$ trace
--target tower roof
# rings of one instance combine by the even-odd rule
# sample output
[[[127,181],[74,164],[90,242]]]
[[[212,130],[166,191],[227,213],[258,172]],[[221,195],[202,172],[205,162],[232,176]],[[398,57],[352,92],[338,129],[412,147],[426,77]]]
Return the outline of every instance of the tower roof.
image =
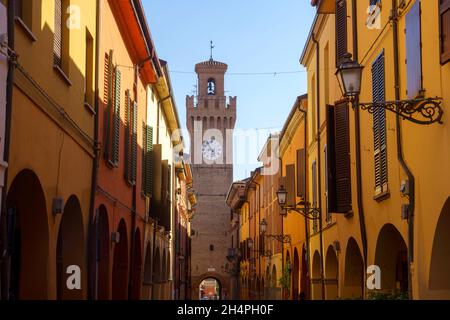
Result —
[[[196,72],[203,70],[220,70],[224,72],[228,69],[228,65],[222,62],[217,61],[213,60],[210,60],[202,62],[196,64],[195,68]]]

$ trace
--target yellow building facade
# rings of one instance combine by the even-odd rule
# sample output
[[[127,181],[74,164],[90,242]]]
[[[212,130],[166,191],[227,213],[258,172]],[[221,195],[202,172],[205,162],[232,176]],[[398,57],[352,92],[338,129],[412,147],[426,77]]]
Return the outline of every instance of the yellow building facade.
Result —
[[[317,231],[317,238],[322,238],[322,246],[312,235],[311,250],[312,297],[316,299],[357,298],[381,297],[386,298],[449,299],[450,279],[447,271],[450,267],[450,255],[445,248],[448,243],[449,213],[448,163],[449,155],[447,144],[449,133],[445,107],[450,98],[444,84],[449,81],[448,45],[446,41],[449,9],[446,1],[391,1],[378,2],[371,7],[358,1],[315,1],[318,11],[300,62],[308,69],[308,120],[309,135],[308,170],[317,173],[319,184],[307,186],[316,190],[324,220]],[[397,114],[378,105],[368,111],[356,102],[353,106],[344,99],[339,85],[334,75],[348,51],[363,67],[360,103],[395,101],[415,101],[438,97],[437,102],[444,111],[442,122],[425,125],[406,120]],[[372,276],[378,266],[381,277],[380,287],[374,284]],[[422,120],[424,114],[413,114]],[[311,169],[315,160],[318,169]]]
[[[277,199],[277,191],[280,185],[281,169],[281,163],[279,160],[279,141],[280,137],[279,133],[272,133],[269,137],[260,154],[258,160],[264,165],[261,169],[262,178],[261,195],[262,199],[260,225],[261,238],[263,242],[260,253],[262,261],[261,275],[263,279],[264,287],[263,299],[274,300],[282,299],[283,292],[282,285],[280,281],[284,264],[283,241],[280,241],[283,236],[283,218],[280,214],[280,209]],[[261,223],[266,225],[265,230],[261,230]]]
[[[11,299],[83,299],[87,297],[87,256],[85,252],[87,241],[90,206],[90,194],[91,178],[94,155],[94,115],[93,104],[95,87],[94,78],[95,71],[94,52],[96,37],[96,1],[16,1],[14,49],[17,55],[17,63],[14,73],[14,84],[12,101],[9,155],[10,164],[7,179],[6,216],[2,216],[2,225],[8,227],[8,253],[2,264],[2,269],[8,280],[2,286],[4,297]],[[70,260],[70,265],[76,265],[80,268],[75,271],[81,277],[76,290],[69,291],[65,284],[68,276],[66,270]]]
[[[306,199],[306,189],[305,162],[307,153],[306,146],[306,138],[307,134],[306,127],[307,94],[297,98],[287,119],[279,138],[280,175],[282,180],[281,184],[285,187],[288,194],[287,201],[287,206],[296,206],[301,200]],[[307,267],[308,247],[306,229],[310,222],[304,217],[294,211],[288,211],[283,219],[283,226],[282,230],[283,234],[287,236],[289,241],[283,241],[283,268],[290,272],[290,288],[284,288],[285,298],[294,300],[298,300],[300,296],[308,296],[310,291],[309,278]],[[278,201],[274,202],[278,207]]]

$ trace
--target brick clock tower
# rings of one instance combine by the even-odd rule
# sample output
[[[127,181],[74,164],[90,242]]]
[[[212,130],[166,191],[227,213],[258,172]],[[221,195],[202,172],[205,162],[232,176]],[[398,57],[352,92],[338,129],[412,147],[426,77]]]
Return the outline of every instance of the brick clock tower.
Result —
[[[196,213],[191,224],[193,230],[191,252],[191,275],[192,299],[197,300],[200,296],[200,286],[203,280],[212,278],[218,281],[221,288],[220,299],[230,299],[230,264],[227,260],[228,249],[231,245],[231,239],[228,233],[230,222],[230,211],[225,202],[228,190],[233,181],[233,143],[232,134],[236,119],[236,97],[225,97],[224,77],[228,67],[225,63],[214,61],[211,56],[210,60],[197,64],[195,68],[198,78],[198,96],[187,96],[186,106],[187,110],[187,126],[190,134],[191,146],[190,154],[193,170],[194,188],[198,196],[198,204],[196,208]]]

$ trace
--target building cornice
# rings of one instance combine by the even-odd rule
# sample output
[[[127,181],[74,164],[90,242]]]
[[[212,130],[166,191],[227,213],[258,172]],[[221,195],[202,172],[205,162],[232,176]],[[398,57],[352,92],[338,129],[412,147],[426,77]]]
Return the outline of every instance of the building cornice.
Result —
[[[318,39],[323,31],[325,25],[328,20],[329,16],[328,14],[323,14],[317,13],[312,24],[309,34],[299,61],[302,66],[307,67],[313,55],[314,50],[315,50],[313,38]]]

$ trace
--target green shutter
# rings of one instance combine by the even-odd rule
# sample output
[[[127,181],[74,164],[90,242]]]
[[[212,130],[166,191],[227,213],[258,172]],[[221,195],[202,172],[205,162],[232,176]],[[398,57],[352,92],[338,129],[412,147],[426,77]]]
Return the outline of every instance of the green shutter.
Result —
[[[108,161],[110,156],[111,134],[112,109],[113,92],[113,88],[112,84],[113,78],[113,67],[112,63],[113,59],[113,51],[111,49],[110,53],[105,55],[105,68],[104,72],[105,80],[104,84],[105,98],[105,103],[106,105],[104,117],[104,158]]]
[[[124,168],[125,176],[125,180],[130,183],[131,177],[130,175],[131,171],[131,154],[130,149],[131,145],[130,141],[131,133],[131,103],[130,92],[128,89],[125,94],[125,100],[126,98],[125,105],[125,140],[124,138],[125,146],[124,159],[125,164]]]
[[[118,167],[119,159],[119,154],[120,132],[120,121],[121,123],[120,114],[121,90],[121,74],[120,70],[116,67],[115,72],[115,76],[114,99],[114,107],[113,126],[113,130],[112,153],[111,160],[114,165]]]
[[[136,184],[137,166],[137,125],[138,107],[136,103],[137,102],[133,102],[132,119],[132,127],[131,148],[131,154],[132,152],[131,160],[132,158],[131,167],[131,181],[133,185]]]
[[[141,180],[141,191],[143,195],[147,195],[146,186],[145,181],[147,173],[147,168],[145,158],[146,160],[146,147],[147,131],[147,127],[145,123],[146,122],[143,122],[142,127],[143,131],[142,140],[142,151]]]
[[[153,187],[153,127],[146,126],[145,133],[145,155],[144,159],[145,175],[143,181],[145,193],[147,196],[151,196],[153,191],[152,189]]]

